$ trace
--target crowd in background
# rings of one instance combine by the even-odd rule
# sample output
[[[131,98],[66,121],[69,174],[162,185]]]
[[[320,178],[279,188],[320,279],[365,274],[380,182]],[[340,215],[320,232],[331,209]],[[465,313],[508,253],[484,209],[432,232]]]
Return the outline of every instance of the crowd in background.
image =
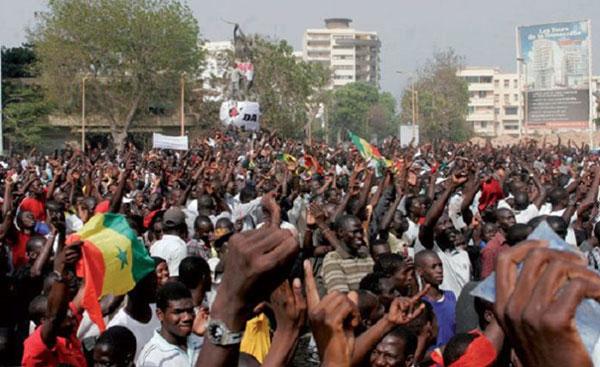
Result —
[[[529,140],[516,145],[497,147],[439,141],[428,144],[402,146],[397,139],[387,139],[378,146],[383,159],[365,156],[351,143],[332,145],[285,139],[274,132],[249,133],[230,129],[214,132],[193,144],[188,151],[145,150],[129,142],[121,152],[91,145],[84,151],[69,147],[48,155],[35,152],[3,158],[0,164],[2,199],[0,234],[0,287],[5,300],[0,303],[0,364],[34,366],[317,366],[589,366],[600,361],[600,348],[586,349],[574,321],[575,309],[584,298],[600,300],[600,223],[599,208],[600,159],[586,146]],[[99,300],[107,328],[102,332],[81,306],[82,280],[74,270],[81,257],[81,247],[64,245],[68,236],[80,230],[95,214],[122,213],[155,261],[155,272],[148,273],[127,295],[109,295]],[[547,242],[526,239],[543,222],[575,250],[571,253],[550,250]],[[496,302],[470,295],[479,283],[495,272]],[[209,335],[214,324],[227,336]]]

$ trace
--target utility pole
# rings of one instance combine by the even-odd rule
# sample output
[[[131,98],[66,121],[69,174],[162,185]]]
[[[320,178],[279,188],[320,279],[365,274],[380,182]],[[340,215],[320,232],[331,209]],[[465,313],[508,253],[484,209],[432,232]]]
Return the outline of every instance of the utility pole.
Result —
[[[185,83],[184,74],[181,75],[180,86],[180,135],[183,136],[185,135],[185,117],[184,110],[185,88]]]
[[[87,75],[85,75],[82,79],[82,109],[81,114],[82,112],[82,119],[81,142],[81,146],[82,152],[85,152],[85,137],[86,133],[85,129],[86,125],[86,84]]]

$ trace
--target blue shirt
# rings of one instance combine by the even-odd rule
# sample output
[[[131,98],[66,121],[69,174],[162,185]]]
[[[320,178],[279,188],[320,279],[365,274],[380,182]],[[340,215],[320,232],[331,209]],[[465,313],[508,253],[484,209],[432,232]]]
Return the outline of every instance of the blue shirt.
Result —
[[[423,297],[423,300],[429,303],[432,307],[438,323],[438,334],[435,347],[439,347],[446,344],[455,335],[456,323],[456,317],[455,313],[457,300],[453,292],[449,291],[443,291],[443,297],[436,301],[432,300],[427,297]]]

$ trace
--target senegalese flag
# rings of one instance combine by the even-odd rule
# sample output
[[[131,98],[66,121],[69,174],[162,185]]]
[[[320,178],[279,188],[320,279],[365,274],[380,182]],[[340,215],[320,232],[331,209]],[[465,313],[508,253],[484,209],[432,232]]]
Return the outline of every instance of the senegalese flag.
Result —
[[[363,158],[368,161],[372,159],[378,161],[382,166],[388,167],[392,165],[391,161],[386,159],[379,151],[377,147],[373,146],[364,139],[353,133],[348,131],[349,136],[352,142],[357,148]]]
[[[296,162],[296,158],[286,153],[282,153],[277,156],[277,159],[286,163],[287,164]]]
[[[297,166],[297,161],[295,157],[286,153],[282,153],[277,156],[277,160],[284,162],[284,163],[288,169],[289,170],[294,171]]]
[[[84,289],[82,305],[88,312],[92,321],[103,331],[105,327],[99,302],[100,297],[110,294],[115,295],[122,295],[133,289],[137,282],[154,270],[154,263],[147,250],[131,228],[123,215],[111,213],[104,213],[93,216],[80,231],[68,237],[67,241],[68,245],[78,241],[83,242],[82,249],[82,258],[77,267],[77,276],[84,278]]]

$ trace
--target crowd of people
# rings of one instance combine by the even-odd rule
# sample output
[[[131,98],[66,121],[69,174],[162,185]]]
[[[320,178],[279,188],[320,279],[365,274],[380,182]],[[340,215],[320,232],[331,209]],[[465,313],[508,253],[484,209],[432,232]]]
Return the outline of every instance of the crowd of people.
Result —
[[[48,155],[35,152],[5,157],[0,163],[3,193],[0,232],[0,285],[5,296],[0,314],[0,364],[32,366],[410,366],[589,366],[600,362],[600,347],[587,348],[574,320],[577,308],[584,299],[600,300],[600,223],[599,207],[600,159],[586,146],[529,140],[513,146],[497,147],[439,141],[428,144],[401,146],[397,139],[386,139],[378,148],[385,160],[364,156],[350,142],[331,146],[285,139],[275,132],[250,133],[227,129],[198,140],[186,151],[144,149],[129,142],[121,152],[91,145],[83,152],[72,146]],[[86,281],[75,270],[82,257],[81,245],[65,245],[68,236],[78,232],[94,215],[111,212],[123,215],[155,262],[155,271],[147,274],[125,295],[108,295],[99,300],[106,329],[94,324],[81,303],[81,290]],[[549,249],[547,241],[527,239],[531,232],[544,222],[573,249],[572,253]],[[470,294],[481,281],[495,273],[495,303]]]

